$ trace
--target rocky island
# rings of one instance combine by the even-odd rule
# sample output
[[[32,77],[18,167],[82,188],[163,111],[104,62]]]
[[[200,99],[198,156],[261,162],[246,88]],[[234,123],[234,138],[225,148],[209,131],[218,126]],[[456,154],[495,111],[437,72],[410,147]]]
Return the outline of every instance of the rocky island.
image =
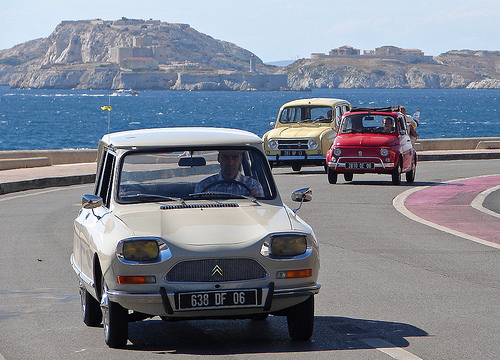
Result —
[[[281,90],[287,88],[287,76],[280,68],[263,64],[261,60],[250,52],[231,43],[214,39],[197,31],[186,24],[172,24],[154,20],[123,19],[114,21],[95,20],[67,21],[60,23],[49,37],[30,41],[0,52],[0,83],[15,88],[72,89],[137,89],[196,90]]]
[[[229,42],[218,40],[197,31],[187,24],[168,23],[157,20],[122,19],[113,21],[99,20],[62,21],[49,37],[29,41],[5,50],[0,50],[0,85],[7,85],[13,88],[68,89],[129,89],[198,90],[305,90],[315,88],[483,88],[500,89],[500,51],[453,50],[435,57],[426,56],[419,50],[411,50],[388,46],[366,51],[362,54],[356,49],[346,46],[332,50],[329,54],[315,53],[308,59],[301,59],[286,67],[268,65],[251,52]]]

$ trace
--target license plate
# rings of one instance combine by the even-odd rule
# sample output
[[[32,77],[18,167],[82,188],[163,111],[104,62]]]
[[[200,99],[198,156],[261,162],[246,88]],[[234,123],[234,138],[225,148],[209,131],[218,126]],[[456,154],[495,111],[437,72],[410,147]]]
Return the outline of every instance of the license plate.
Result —
[[[240,290],[220,291],[202,292],[178,293],[179,309],[195,309],[218,308],[229,308],[240,307],[257,306],[257,289],[252,289],[250,290]]]
[[[301,150],[281,150],[280,155],[283,156],[304,156],[306,155],[305,151]]]
[[[346,169],[373,169],[375,168],[375,164],[374,163],[362,162],[352,162],[350,163],[346,163],[345,166]]]

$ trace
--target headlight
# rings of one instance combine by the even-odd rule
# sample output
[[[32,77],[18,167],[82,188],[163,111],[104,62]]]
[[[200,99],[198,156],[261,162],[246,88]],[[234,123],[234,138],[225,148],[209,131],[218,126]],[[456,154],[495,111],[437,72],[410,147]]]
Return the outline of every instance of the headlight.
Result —
[[[315,150],[318,146],[318,141],[315,139],[309,139],[308,142],[308,149],[311,150]]]
[[[131,261],[151,261],[157,259],[159,254],[159,246],[157,240],[129,240],[122,242],[122,249],[119,255],[120,255],[125,259]]]
[[[270,238],[270,240],[265,242],[261,250],[261,254],[265,256],[278,257],[291,257],[301,255],[305,253],[307,249],[307,238],[303,235],[277,235]]]
[[[387,148],[384,148],[380,149],[380,155],[384,157],[388,155],[389,154],[389,150]]]
[[[338,157],[339,156],[340,156],[342,152],[340,148],[336,148],[333,150],[333,154]]]
[[[276,140],[270,140],[268,144],[270,150],[277,150],[278,148],[278,141]]]

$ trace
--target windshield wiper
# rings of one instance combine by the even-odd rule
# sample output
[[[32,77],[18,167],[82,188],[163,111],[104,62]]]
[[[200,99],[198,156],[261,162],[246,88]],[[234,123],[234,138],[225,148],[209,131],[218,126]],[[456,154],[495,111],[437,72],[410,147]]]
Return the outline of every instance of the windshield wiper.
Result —
[[[120,197],[125,199],[132,198],[149,198],[165,200],[174,201],[180,202],[183,206],[184,205],[186,204],[184,199],[183,198],[167,196],[156,194],[138,193],[136,194],[132,194]]]
[[[195,193],[189,194],[189,197],[196,198],[207,198],[212,199],[221,198],[241,198],[250,200],[255,203],[257,203],[257,199],[255,197],[251,196],[238,194],[222,192],[197,192],[199,193]]]

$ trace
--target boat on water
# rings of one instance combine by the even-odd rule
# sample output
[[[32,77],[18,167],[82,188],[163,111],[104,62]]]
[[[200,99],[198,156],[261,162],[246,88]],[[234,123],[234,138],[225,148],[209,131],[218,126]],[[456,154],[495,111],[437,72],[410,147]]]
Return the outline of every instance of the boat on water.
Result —
[[[139,94],[138,92],[131,89],[116,89],[109,95],[114,96],[136,96]]]

